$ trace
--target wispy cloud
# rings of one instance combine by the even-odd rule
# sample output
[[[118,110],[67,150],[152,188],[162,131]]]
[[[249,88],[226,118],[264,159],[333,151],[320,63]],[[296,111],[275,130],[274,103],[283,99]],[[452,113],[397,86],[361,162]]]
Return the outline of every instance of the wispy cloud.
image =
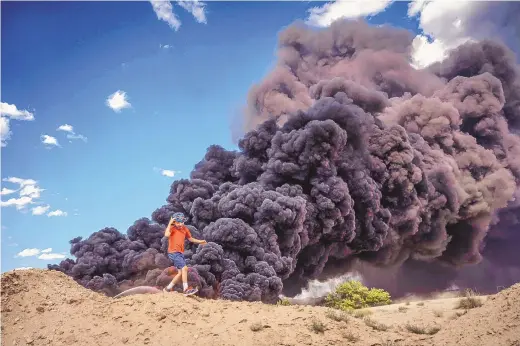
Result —
[[[65,212],[59,209],[52,211],[47,214],[48,217],[64,217],[68,215],[67,212]]]
[[[70,140],[75,140],[77,139],[82,140],[85,142],[87,142],[87,137],[80,134],[75,133],[74,128],[72,125],[69,124],[65,124],[58,127],[57,130],[58,131],[66,132],[67,133],[66,137]]]
[[[16,177],[9,177],[2,180],[9,183],[18,185],[18,189],[16,190],[5,188],[2,189],[2,195],[6,195],[18,192],[19,198],[11,198],[6,201],[1,201],[1,207],[14,207],[18,210],[25,210],[28,206],[32,204],[36,204],[38,199],[41,197],[41,192],[46,191],[40,188],[35,180],[31,179],[24,179]]]
[[[65,255],[61,254],[53,253],[42,253],[38,258],[42,260],[46,260],[61,259],[65,258]]]
[[[179,1],[177,2],[180,6],[193,15],[197,22],[206,24],[207,22],[206,16],[205,13],[205,3],[197,0],[194,0],[190,1]]]
[[[0,195],[8,195],[16,192],[16,190],[12,190],[4,187],[0,192]]]
[[[57,253],[53,253],[51,248],[47,248],[42,250],[37,248],[27,248],[18,253],[15,257],[32,257],[39,256],[36,258],[43,260],[48,260],[59,259],[66,258],[64,254]]]
[[[131,105],[128,101],[128,98],[126,92],[119,90],[109,96],[108,97],[106,101],[106,105],[117,113],[121,112],[122,109],[129,108],[131,107]]]
[[[153,9],[156,14],[158,19],[166,22],[170,27],[176,31],[178,31],[181,25],[179,18],[173,13],[173,9],[170,1],[153,0],[149,2],[151,2]]]
[[[0,131],[1,147],[7,146],[7,141],[11,138],[12,132],[10,129],[10,120],[25,121],[32,121],[35,119],[33,113],[27,110],[21,110],[16,107],[16,105],[2,102],[0,104],[0,116],[1,114],[0,123]]]
[[[57,138],[54,137],[49,135],[42,135],[41,138],[42,143],[48,147],[49,148],[56,147],[60,147],[60,145],[58,142]]]
[[[36,248],[27,248],[23,250],[16,255],[18,257],[29,257],[38,255],[40,252],[40,250]]]
[[[32,214],[35,215],[42,215],[46,213],[50,208],[50,205],[45,205],[47,206],[39,206],[32,208]]]
[[[177,16],[173,11],[173,7],[170,1],[156,0],[151,0],[150,2],[152,5],[153,9],[156,14],[158,19],[166,22],[173,30],[178,31],[181,25],[181,22]],[[191,1],[180,1],[174,2],[184,9],[190,13],[194,17],[197,22],[207,24],[206,12],[205,8],[206,4],[204,2],[196,0]]]
[[[51,206],[47,204],[43,204],[41,201],[41,193],[46,189],[42,189],[34,179],[24,179],[17,177],[9,177],[2,180],[5,182],[18,185],[18,189],[14,190],[9,188],[2,188],[2,195],[15,193],[19,193],[17,198],[11,198],[6,201],[1,201],[1,207],[14,207],[18,210],[23,212],[27,211],[30,206],[32,206],[31,211],[32,215],[38,216],[42,215],[53,216],[67,216],[67,213],[59,209],[49,212]]]
[[[163,49],[167,49],[165,50],[172,48],[172,46],[168,44],[162,45],[164,44],[160,44],[159,47]]]
[[[375,15],[385,10],[394,0],[360,0],[338,1],[340,0],[326,3],[323,5],[318,7],[314,7],[308,10],[309,14],[306,23],[313,26],[324,27],[331,25],[335,21],[341,19],[355,19]]]

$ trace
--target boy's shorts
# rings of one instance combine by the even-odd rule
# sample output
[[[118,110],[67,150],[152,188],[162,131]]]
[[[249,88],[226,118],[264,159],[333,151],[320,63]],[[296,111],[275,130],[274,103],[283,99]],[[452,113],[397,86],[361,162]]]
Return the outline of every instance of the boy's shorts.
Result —
[[[181,269],[186,266],[186,262],[183,254],[179,252],[175,252],[173,253],[168,253],[168,257],[173,263],[176,268],[180,270]]]

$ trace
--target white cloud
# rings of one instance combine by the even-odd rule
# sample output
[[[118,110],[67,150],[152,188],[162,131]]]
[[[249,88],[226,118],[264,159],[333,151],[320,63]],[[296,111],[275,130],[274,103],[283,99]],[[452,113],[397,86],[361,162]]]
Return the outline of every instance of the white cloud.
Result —
[[[0,133],[1,147],[5,147],[7,145],[7,141],[11,138],[12,131],[10,131],[10,128],[9,119],[6,117],[1,116],[0,121]]]
[[[154,167],[154,171],[159,172],[160,172],[161,175],[168,177],[173,177],[177,174],[182,172],[179,171],[171,170]]]
[[[12,190],[4,187],[0,192],[0,195],[6,195],[11,194],[16,192],[16,190]]]
[[[178,1],[177,4],[193,15],[197,22],[206,24],[207,22],[205,12],[205,3],[202,2],[197,0],[191,0],[189,1]]]
[[[41,137],[42,143],[48,146],[48,147],[57,146],[59,147],[60,145],[55,137],[47,135],[42,135]]]
[[[1,147],[5,147],[7,145],[7,141],[11,138],[12,132],[10,129],[10,120],[27,121],[34,121],[34,115],[32,112],[25,110],[19,110],[15,105],[2,102],[0,104],[0,116],[1,114],[0,123],[0,131]]]
[[[123,109],[132,107],[131,106],[131,105],[128,101],[126,92],[119,90],[109,96],[106,101],[106,105],[116,112],[118,113]]]
[[[39,206],[32,208],[32,214],[35,215],[42,215],[46,213],[49,210],[50,206],[51,205],[48,205],[44,206]]]
[[[35,180],[31,179],[24,179],[16,177],[7,177],[9,178],[4,178],[3,181],[15,184],[19,184],[21,187],[29,185],[36,185],[37,183]]]
[[[40,250],[36,248],[28,248],[23,250],[16,255],[16,257],[28,257],[35,256],[39,254],[40,254]]]
[[[408,17],[419,16],[419,26],[423,33],[414,38],[412,60],[415,67],[425,67],[435,62],[443,60],[451,50],[466,42],[488,38],[493,39],[500,38],[508,45],[518,47],[519,42],[514,32],[518,32],[518,22],[514,13],[513,2],[491,2],[462,0],[454,1],[436,1],[414,0],[408,6]]]
[[[158,0],[151,0],[150,2],[156,14],[158,19],[165,21],[170,27],[176,31],[178,31],[181,25],[181,22],[177,16],[173,11],[172,5],[170,1]],[[183,0],[175,2],[177,4],[192,15],[198,23],[207,23],[206,12],[205,8],[206,4],[203,2],[198,0],[194,0],[182,1]]]
[[[325,27],[330,25],[335,21],[339,19],[355,19],[368,16],[375,15],[385,10],[394,0],[352,0],[350,1],[337,1],[329,2],[319,7],[314,7],[308,10],[309,15],[306,21],[307,24],[320,27]]]
[[[19,198],[13,198],[9,199],[6,201],[1,201],[1,207],[6,207],[15,206],[17,210],[21,210],[26,208],[26,206],[33,203],[32,199],[29,197],[21,197]]]
[[[65,125],[60,125],[57,129],[57,131],[63,131],[71,133],[74,133],[73,128],[73,126],[68,124],[63,124]]]
[[[66,134],[67,139],[73,140],[78,139],[82,140],[85,142],[87,142],[87,137],[84,136],[80,134],[75,133],[73,126],[69,124],[63,124],[65,125],[60,125],[57,129],[57,131],[60,131],[67,132],[67,136]]]
[[[31,179],[24,179],[16,177],[9,177],[2,180],[12,184],[16,184],[20,187],[16,190],[5,188],[2,189],[2,195],[5,195],[12,191],[18,192],[19,198],[11,198],[6,201],[1,201],[1,207],[10,207],[14,206],[18,210],[25,211],[28,206],[32,204],[37,204],[37,203],[41,196],[41,194],[45,189],[40,188],[35,180]],[[40,212],[42,207],[38,207],[33,208],[33,215],[42,215],[40,214],[34,214],[36,208],[36,213]]]
[[[33,269],[33,267],[19,267],[17,268],[13,269],[15,270],[26,270]]]
[[[61,254],[53,253],[42,253],[38,258],[38,259],[45,260],[61,259],[65,258],[65,255]]]
[[[38,259],[45,260],[49,260],[66,258],[64,254],[55,253],[52,253],[52,248],[48,248],[41,250],[37,248],[27,248],[29,249],[25,249],[18,253],[15,257],[31,257],[38,256]]]
[[[172,46],[168,44],[165,45],[161,44],[160,43],[160,48],[167,49],[173,48],[172,47]]]
[[[40,188],[36,185],[24,185],[19,192],[20,196],[26,196],[31,198],[32,199],[36,199],[40,198],[41,194],[41,193],[45,190]]]
[[[158,19],[165,21],[170,27],[176,31],[180,29],[181,23],[177,16],[173,13],[173,9],[170,1],[153,0],[150,1]]]
[[[34,120],[34,115],[33,113],[26,110],[19,110],[14,104],[10,104],[2,102],[0,104],[0,112],[1,116],[5,116],[11,118],[9,119],[17,120],[30,121]]]
[[[161,173],[164,176],[170,177],[174,177],[175,173],[175,171],[169,170],[162,170]]]
[[[66,216],[68,215],[67,212],[65,212],[59,209],[52,211],[47,214],[48,217],[54,217]]]

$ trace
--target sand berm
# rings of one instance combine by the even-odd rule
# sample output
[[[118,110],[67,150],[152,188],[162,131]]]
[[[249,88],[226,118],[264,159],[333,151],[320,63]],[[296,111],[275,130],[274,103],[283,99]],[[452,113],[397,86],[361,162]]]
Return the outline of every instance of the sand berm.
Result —
[[[416,300],[369,309],[371,313],[365,316],[330,314],[331,310],[324,307],[295,305],[283,306],[185,297],[177,293],[163,293],[147,295],[137,295],[114,299],[86,289],[61,272],[36,269],[6,272],[2,275],[1,289],[2,345],[183,345],[373,345],[442,346],[446,345],[469,346],[520,346],[520,283],[493,295],[479,298],[483,302],[482,306],[466,310],[455,308],[461,298],[454,297],[422,301]]]

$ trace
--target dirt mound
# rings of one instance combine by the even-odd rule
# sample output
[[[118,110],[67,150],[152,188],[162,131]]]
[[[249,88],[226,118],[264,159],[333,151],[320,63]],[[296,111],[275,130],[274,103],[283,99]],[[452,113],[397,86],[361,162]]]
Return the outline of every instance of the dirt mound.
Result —
[[[487,299],[483,306],[471,310],[454,320],[452,315],[457,312],[454,308],[459,298],[398,304],[372,309],[370,316],[333,314],[327,308],[304,306],[277,306],[254,303],[195,299],[175,293],[130,296],[119,299],[110,298],[83,288],[62,272],[42,270],[25,270],[2,274],[2,345],[160,345],[165,344],[216,345],[398,345],[405,346],[458,345],[494,345],[515,346],[520,345],[520,284]],[[407,329],[411,323],[423,323],[430,328],[441,328],[436,335],[418,334]]]
[[[442,330],[433,338],[434,344],[439,346],[452,345],[464,346],[487,345],[520,346],[520,284],[516,284],[511,287],[502,291],[495,295],[489,297],[484,304],[480,307],[472,309],[450,324],[449,328]]]

